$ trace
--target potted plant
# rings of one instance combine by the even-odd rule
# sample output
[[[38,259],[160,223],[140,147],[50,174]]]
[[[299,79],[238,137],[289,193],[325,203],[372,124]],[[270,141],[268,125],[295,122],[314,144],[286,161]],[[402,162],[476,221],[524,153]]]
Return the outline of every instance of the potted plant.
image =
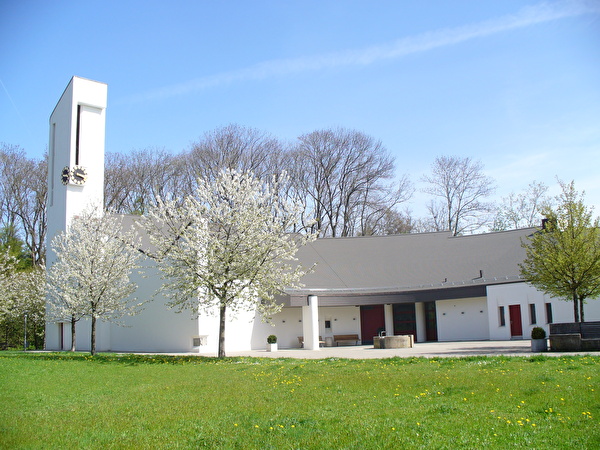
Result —
[[[531,334],[531,348],[532,352],[540,352],[547,351],[547,346],[546,333],[544,329],[540,327],[533,327]]]
[[[273,335],[269,335],[267,338],[267,351],[270,352],[277,351],[277,336]]]

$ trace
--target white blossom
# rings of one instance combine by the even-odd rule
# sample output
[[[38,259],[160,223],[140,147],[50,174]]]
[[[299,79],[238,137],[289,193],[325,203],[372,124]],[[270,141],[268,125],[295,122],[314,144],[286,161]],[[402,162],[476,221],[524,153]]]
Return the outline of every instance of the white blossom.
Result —
[[[95,325],[96,319],[118,323],[122,317],[139,313],[142,303],[131,297],[139,286],[129,278],[135,270],[140,268],[138,261],[141,255],[139,251],[139,239],[134,229],[123,230],[122,219],[117,216],[105,215],[100,217],[92,212],[86,212],[80,216],[74,218],[67,231],[59,234],[52,240],[51,249],[56,255],[56,261],[48,268],[48,292],[50,300],[49,316],[54,320],[69,321],[87,318],[92,319],[92,354],[95,353]]]
[[[218,308],[220,319],[219,356],[224,356],[225,312],[235,313],[243,310],[258,311],[264,318],[281,310],[281,305],[275,301],[275,295],[287,287],[297,287],[299,280],[306,270],[294,263],[296,250],[314,235],[289,234],[300,215],[300,207],[278,198],[278,185],[286,180],[285,174],[264,184],[250,174],[227,170],[211,183],[200,179],[194,195],[180,201],[162,201],[146,215],[145,225],[155,249],[155,256],[165,277],[162,291],[171,301],[170,306],[180,309],[188,308],[196,314],[213,312]]]

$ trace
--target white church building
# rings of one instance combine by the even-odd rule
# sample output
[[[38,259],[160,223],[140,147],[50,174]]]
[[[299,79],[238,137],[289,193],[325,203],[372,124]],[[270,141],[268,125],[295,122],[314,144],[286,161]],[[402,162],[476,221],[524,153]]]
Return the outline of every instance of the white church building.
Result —
[[[285,291],[279,298],[284,308],[267,323],[253,313],[244,313],[228,320],[226,328],[226,352],[265,349],[267,335],[276,334],[280,348],[300,347],[300,339],[306,349],[318,349],[320,344],[331,345],[336,335],[358,335],[358,343],[371,344],[374,336],[412,334],[416,342],[441,341],[529,339],[532,327],[541,326],[548,331],[548,323],[573,321],[573,303],[552,298],[535,289],[520,278],[518,264],[525,258],[521,242],[537,230],[531,228],[503,232],[454,237],[449,232],[362,237],[319,239],[300,249],[297,255],[301,264],[307,268],[316,263],[315,270],[302,279],[305,288]],[[56,234],[66,229],[71,218],[93,205],[103,205],[105,119],[107,103],[107,85],[73,76],[50,117],[48,181],[48,268],[54,260],[49,244]],[[216,355],[218,338],[218,319],[216,315],[195,317],[190,313],[177,313],[166,305],[168,299],[156,294],[161,285],[161,274],[152,261],[145,261],[146,275],[135,280],[139,287],[135,297],[148,301],[140,314],[124,318],[125,326],[100,322],[97,331],[97,351],[148,352],[192,352],[209,355]],[[46,348],[50,350],[70,349],[70,324],[49,322],[46,326]],[[89,323],[81,320],[77,325],[77,350],[90,350]],[[585,307],[586,320],[600,320],[600,301],[591,300]],[[136,216],[124,216],[124,221],[134,221]]]

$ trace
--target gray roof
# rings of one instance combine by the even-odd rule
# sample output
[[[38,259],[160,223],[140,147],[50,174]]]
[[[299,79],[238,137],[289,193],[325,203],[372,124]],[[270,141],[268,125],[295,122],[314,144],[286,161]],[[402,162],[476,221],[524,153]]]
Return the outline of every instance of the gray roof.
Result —
[[[315,266],[313,270],[301,279],[302,287],[297,289],[286,289],[282,300],[286,305],[297,306],[304,304],[307,295],[314,294],[328,298],[321,305],[338,305],[427,301],[434,299],[475,297],[485,295],[485,286],[494,284],[522,282],[518,265],[526,254],[520,243],[539,229],[528,228],[516,230],[461,236],[453,236],[447,232],[319,239],[300,248],[296,256],[304,268]],[[124,227],[131,226],[139,220],[139,216],[123,215]],[[143,241],[142,246],[146,251],[152,249],[146,234],[142,232]]]
[[[302,280],[304,287],[296,290],[285,290],[293,296],[314,294],[374,294],[397,293],[475,285],[485,285],[521,281],[518,264],[523,260],[525,253],[520,241],[535,232],[536,227],[518,230],[462,236],[453,236],[447,232],[361,237],[319,239],[300,249],[297,255],[303,266],[308,267],[316,263],[314,271],[304,276]]]

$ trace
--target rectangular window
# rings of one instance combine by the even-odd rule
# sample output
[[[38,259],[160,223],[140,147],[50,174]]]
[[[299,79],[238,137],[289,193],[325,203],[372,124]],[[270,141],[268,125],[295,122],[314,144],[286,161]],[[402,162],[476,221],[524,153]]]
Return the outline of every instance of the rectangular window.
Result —
[[[505,320],[505,310],[504,306],[500,306],[499,309],[499,323],[501,327],[505,326],[506,325]]]
[[[536,309],[535,304],[529,304],[530,322],[530,324],[536,324],[537,322],[536,313]]]
[[[546,322],[549,323],[553,323],[552,306],[552,304],[551,303],[547,303],[545,304],[546,308]]]
[[[76,132],[75,153],[75,165],[79,165],[80,145],[80,139],[81,117],[81,105],[77,105],[76,127]]]

